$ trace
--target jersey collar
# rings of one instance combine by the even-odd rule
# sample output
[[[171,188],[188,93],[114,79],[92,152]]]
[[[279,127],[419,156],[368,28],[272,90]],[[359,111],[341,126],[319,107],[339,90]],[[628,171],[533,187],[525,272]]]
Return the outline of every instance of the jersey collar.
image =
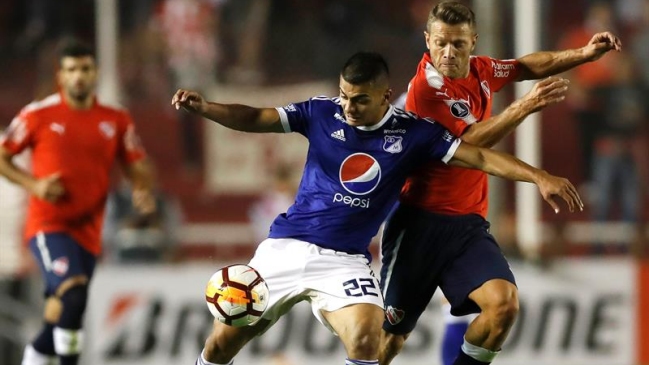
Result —
[[[380,128],[389,120],[392,115],[394,111],[394,106],[390,104],[388,109],[386,113],[379,123],[369,126],[358,126],[354,127],[356,128],[363,131],[372,131],[376,130]]]

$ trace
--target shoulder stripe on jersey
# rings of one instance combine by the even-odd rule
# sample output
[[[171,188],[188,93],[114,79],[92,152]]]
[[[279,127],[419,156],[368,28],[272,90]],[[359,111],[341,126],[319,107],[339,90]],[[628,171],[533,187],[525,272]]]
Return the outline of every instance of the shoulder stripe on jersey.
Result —
[[[288,119],[288,117],[285,110],[281,107],[277,107],[276,109],[278,112],[280,116],[280,120],[285,133],[289,133],[292,132]]]
[[[395,107],[393,112],[394,112],[395,115],[402,118],[411,119],[419,119],[416,114],[412,113],[413,112],[408,112],[402,109],[397,108]]]
[[[318,96],[315,96],[310,99],[314,100],[332,100],[332,98],[327,96],[323,96],[322,95]]]
[[[329,101],[335,104],[340,105],[340,98],[338,97],[320,96],[314,96],[316,97],[312,97],[311,100],[328,101]]]
[[[23,111],[28,112],[46,108],[55,105],[60,104],[62,100],[60,94],[56,93],[49,96],[41,100],[31,102],[31,103],[24,107]]]
[[[444,79],[442,75],[434,68],[432,64],[428,63],[427,62],[425,70],[425,74],[428,85],[433,88],[442,90],[441,89],[444,85]]]

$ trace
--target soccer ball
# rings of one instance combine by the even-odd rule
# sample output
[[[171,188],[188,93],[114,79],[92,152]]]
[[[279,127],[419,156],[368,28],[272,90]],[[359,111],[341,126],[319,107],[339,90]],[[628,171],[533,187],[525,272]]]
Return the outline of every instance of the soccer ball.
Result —
[[[269,292],[266,282],[254,268],[239,263],[222,268],[212,275],[207,284],[205,291],[207,306],[214,317],[224,324],[236,327],[240,327],[254,324],[260,319],[268,304]]]

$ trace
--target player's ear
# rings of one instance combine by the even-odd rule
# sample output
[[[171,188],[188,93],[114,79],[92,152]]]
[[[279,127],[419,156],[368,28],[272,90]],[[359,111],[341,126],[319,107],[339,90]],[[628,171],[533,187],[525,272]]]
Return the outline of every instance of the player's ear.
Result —
[[[471,52],[473,52],[477,43],[478,38],[478,34],[477,33],[473,36],[472,40],[473,44],[472,42]]]
[[[430,34],[426,31],[422,32],[424,33],[426,48],[430,50],[429,42],[430,38]]]
[[[389,103],[390,100],[393,92],[394,91],[390,88],[388,88],[385,93],[384,96],[384,98],[385,102]]]

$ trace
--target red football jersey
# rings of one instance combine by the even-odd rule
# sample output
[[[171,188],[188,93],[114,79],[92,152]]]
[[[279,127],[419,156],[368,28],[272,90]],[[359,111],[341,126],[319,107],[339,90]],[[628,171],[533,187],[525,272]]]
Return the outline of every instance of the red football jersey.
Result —
[[[443,125],[457,136],[461,136],[469,125],[490,118],[492,105],[492,92],[496,92],[517,78],[520,72],[519,62],[515,60],[498,60],[482,56],[471,56],[470,61],[470,71],[468,77],[460,79],[451,79],[443,76],[433,66],[429,54],[425,53],[419,64],[415,75],[409,84],[406,102],[406,109],[423,117],[430,117]],[[435,213],[455,215],[476,214],[486,217],[488,201],[488,182],[486,174],[481,171],[449,166],[439,161],[435,161],[422,166],[409,177],[401,192],[401,201]]]
[[[14,155],[29,147],[32,151],[32,173],[37,179],[59,172],[66,193],[61,200],[54,204],[30,196],[24,239],[29,239],[39,232],[67,232],[87,250],[97,256],[101,250],[101,232],[105,203],[109,188],[110,173],[116,159],[128,164],[144,158],[145,154],[127,111],[107,107],[96,102],[89,110],[77,110],[69,108],[61,94],[54,94],[42,100],[28,104],[14,119],[0,140],[0,144]]]

